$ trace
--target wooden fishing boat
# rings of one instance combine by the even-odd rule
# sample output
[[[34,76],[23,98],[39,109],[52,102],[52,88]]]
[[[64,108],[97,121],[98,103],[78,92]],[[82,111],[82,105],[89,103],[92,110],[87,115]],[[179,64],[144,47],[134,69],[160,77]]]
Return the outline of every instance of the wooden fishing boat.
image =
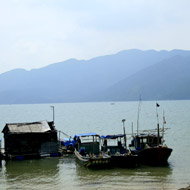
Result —
[[[125,168],[129,168],[136,167],[138,164],[138,155],[134,155],[128,150],[127,149],[125,141],[126,139],[126,135],[124,134],[121,134],[117,135],[107,135],[101,136],[104,142],[103,147],[102,147],[104,151],[108,153],[111,157],[111,162],[112,166],[120,167]]]
[[[111,157],[108,155],[100,151],[100,143],[101,139],[99,135],[95,133],[85,133],[81,134],[77,134],[74,136],[74,140],[76,141],[75,145],[75,149],[74,153],[79,162],[83,164],[85,167],[94,168],[101,168],[110,167],[111,161]]]
[[[138,155],[140,163],[148,165],[166,165],[169,157],[171,155],[172,149],[167,147],[166,145],[163,145],[162,140],[162,136],[158,136],[157,134],[151,133],[145,133],[143,134],[135,135],[132,140],[132,142],[130,145],[131,151],[134,155]]]
[[[137,134],[133,134],[133,131],[132,134],[132,140],[130,145],[130,149],[133,154],[139,156],[139,159],[140,163],[148,165],[164,165],[168,164],[168,159],[171,155],[172,149],[167,147],[164,143],[165,142],[164,138],[164,134],[165,132],[168,128],[163,127],[166,123],[164,113],[163,111],[163,125],[162,129],[160,129],[157,109],[160,105],[156,103],[157,123],[157,129],[140,131],[139,131],[138,127],[139,122],[137,119]],[[139,110],[138,112],[138,120],[139,118]],[[159,133],[162,132],[162,135]]]

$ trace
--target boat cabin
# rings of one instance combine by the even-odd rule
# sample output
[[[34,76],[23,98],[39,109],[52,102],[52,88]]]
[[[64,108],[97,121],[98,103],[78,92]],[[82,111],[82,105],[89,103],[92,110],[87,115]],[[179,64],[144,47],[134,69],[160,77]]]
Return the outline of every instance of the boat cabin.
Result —
[[[82,155],[87,154],[93,154],[98,155],[100,151],[100,136],[96,133],[85,133],[81,134],[76,134],[74,137],[75,142],[76,140],[75,146],[76,150]]]
[[[120,134],[118,135],[107,135],[101,136],[102,140],[103,140],[103,144],[102,149],[104,152],[108,152],[108,154],[112,154],[112,155],[117,153],[121,153],[122,154],[126,153],[125,142],[125,136],[124,134]]]
[[[157,145],[162,143],[162,138],[160,135],[159,140],[159,144],[158,141],[158,136],[154,134],[142,134],[134,136],[132,140],[130,146],[129,144],[130,149],[135,150],[141,150],[147,147],[153,147],[157,146]]]
[[[44,155],[57,154],[58,152],[58,146],[57,131],[54,126],[53,122],[41,121],[42,122],[22,123],[12,123],[6,124],[3,130],[2,129],[2,133],[4,133],[4,140],[5,154],[7,158],[11,158],[16,156],[27,157],[37,156]]]

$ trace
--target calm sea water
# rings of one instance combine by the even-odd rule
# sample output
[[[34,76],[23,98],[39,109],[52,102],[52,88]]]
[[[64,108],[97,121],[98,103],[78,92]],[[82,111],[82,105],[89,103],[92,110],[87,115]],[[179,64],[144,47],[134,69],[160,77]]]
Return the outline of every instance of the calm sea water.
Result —
[[[153,167],[143,166],[133,169],[121,169],[117,168],[102,170],[91,170],[80,166],[73,156],[65,156],[58,158],[46,158],[38,160],[12,161],[2,161],[0,168],[0,189],[53,189],[57,190],[62,189],[120,189],[176,189],[187,186],[190,182],[190,141],[189,137],[190,131],[190,101],[160,101],[158,110],[160,126],[161,126],[163,110],[165,111],[166,121],[166,127],[170,128],[165,135],[166,144],[173,149],[172,155],[169,159],[169,166],[165,167]],[[127,133],[131,133],[131,126],[133,121],[134,128],[136,128],[138,102],[118,102],[114,103],[79,103],[57,104],[12,105],[0,105],[0,126],[2,131],[6,123],[19,122],[29,122],[45,120],[51,121],[53,117],[51,106],[55,106],[55,120],[56,128],[72,136],[77,133],[92,132],[96,132],[100,134],[115,134],[122,133],[122,119],[127,119],[125,124]],[[140,116],[140,129],[149,129],[156,128],[157,123],[156,114],[156,102],[150,101],[148,102],[142,102]],[[128,137],[128,144],[130,141],[130,137]],[[1,137],[3,140],[3,135],[1,132]]]

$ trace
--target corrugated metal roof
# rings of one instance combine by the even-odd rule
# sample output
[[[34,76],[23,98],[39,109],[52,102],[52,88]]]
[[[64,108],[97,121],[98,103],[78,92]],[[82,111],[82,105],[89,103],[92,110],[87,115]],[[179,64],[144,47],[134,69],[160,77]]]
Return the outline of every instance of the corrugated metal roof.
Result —
[[[47,121],[41,121],[41,122],[25,123],[16,123],[8,124],[6,125],[11,133],[38,133],[45,132],[51,130],[51,129]]]

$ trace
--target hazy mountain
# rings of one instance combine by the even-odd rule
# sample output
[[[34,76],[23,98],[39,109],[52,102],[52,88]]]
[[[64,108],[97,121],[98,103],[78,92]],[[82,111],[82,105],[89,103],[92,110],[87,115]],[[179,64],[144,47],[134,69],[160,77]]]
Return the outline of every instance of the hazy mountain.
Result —
[[[141,94],[143,100],[171,100],[190,99],[190,56],[185,57],[181,56],[175,56],[168,59],[166,59],[154,65],[144,69],[129,77],[119,82],[108,89],[103,93],[102,100],[111,101],[122,101],[137,100]]]
[[[190,98],[188,94],[188,85],[184,86],[188,77],[189,70],[187,69],[190,51],[177,50],[169,51],[157,51],[151,50],[147,51],[133,50],[126,50],[113,55],[103,56],[88,60],[81,60],[71,59],[63,62],[52,64],[46,67],[29,71],[22,69],[17,69],[4,73],[0,75],[0,104],[27,103],[39,103],[62,102],[98,101],[131,100],[137,100],[139,97],[139,93],[148,100],[157,99],[186,99]],[[186,88],[186,91],[178,92],[179,88]],[[187,74],[179,73],[180,69]],[[174,86],[171,80],[176,81]]]

